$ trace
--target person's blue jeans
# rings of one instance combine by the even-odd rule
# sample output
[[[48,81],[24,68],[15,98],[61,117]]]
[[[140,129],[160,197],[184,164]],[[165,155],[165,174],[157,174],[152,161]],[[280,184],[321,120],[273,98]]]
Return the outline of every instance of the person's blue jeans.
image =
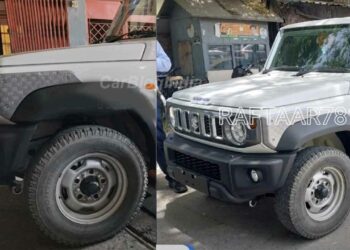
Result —
[[[166,179],[168,180],[172,179],[168,176],[167,168],[167,165],[165,157],[164,145],[164,141],[166,137],[163,126],[162,115],[162,106],[161,101],[158,96],[157,99],[157,162],[159,166],[163,172],[166,176]]]

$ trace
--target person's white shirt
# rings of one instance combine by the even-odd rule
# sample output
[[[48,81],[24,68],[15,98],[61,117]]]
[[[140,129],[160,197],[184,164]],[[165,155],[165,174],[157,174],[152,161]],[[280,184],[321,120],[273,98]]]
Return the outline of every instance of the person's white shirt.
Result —
[[[164,73],[170,71],[170,70],[172,66],[170,58],[168,56],[163,49],[160,43],[157,40],[157,49],[156,47],[157,53],[156,61],[157,65],[157,72]]]

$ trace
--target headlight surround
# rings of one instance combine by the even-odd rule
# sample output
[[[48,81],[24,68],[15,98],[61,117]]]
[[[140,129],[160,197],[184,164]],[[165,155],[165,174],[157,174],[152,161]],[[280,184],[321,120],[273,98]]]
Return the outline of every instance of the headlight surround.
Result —
[[[175,126],[175,117],[174,108],[172,107],[170,107],[168,111],[169,116],[168,114],[169,123],[173,129]]]
[[[234,144],[238,146],[242,146],[242,145],[246,144],[248,132],[248,124],[245,124],[245,122],[241,120],[235,120],[232,124],[226,123],[225,123],[224,127],[225,135],[228,140]]]

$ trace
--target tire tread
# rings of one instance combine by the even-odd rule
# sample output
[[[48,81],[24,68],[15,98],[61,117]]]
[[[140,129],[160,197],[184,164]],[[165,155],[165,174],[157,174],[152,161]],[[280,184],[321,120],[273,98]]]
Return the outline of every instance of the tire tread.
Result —
[[[293,196],[296,194],[298,185],[296,185],[305,174],[313,165],[313,163],[321,158],[332,156],[340,157],[349,162],[349,157],[342,152],[334,148],[321,146],[322,147],[310,147],[303,150],[299,152],[293,167],[290,173],[284,186],[277,192],[275,200],[275,211],[279,220],[287,229],[296,234],[308,239],[316,239],[321,237],[332,232],[342,224],[346,218],[346,215],[341,222],[340,220],[335,227],[331,228],[326,232],[322,235],[317,235],[307,232],[300,227],[298,227],[297,221],[298,221],[296,213],[293,206]]]
[[[76,241],[73,242],[60,237],[56,234],[50,231],[45,223],[45,221],[38,212],[36,191],[41,174],[44,168],[45,169],[51,158],[63,148],[68,145],[88,137],[91,136],[99,136],[112,138],[126,144],[134,153],[137,157],[142,167],[144,181],[142,190],[142,194],[136,209],[127,222],[114,230],[114,231],[98,240],[100,241],[104,241],[114,236],[130,223],[136,217],[139,212],[145,198],[148,181],[148,176],[145,162],[141,153],[134,143],[128,138],[122,134],[114,130],[105,127],[95,126],[80,126],[78,127],[71,128],[60,133],[38,153],[39,156],[33,162],[28,169],[25,180],[25,189],[27,196],[27,201],[30,212],[35,222],[46,236],[59,243],[68,246],[75,247],[87,245],[95,242],[94,240],[88,239]]]

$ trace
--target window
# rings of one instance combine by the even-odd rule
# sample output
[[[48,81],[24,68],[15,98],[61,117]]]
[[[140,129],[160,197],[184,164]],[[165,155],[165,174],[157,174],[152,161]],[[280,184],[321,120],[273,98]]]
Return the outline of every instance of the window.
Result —
[[[100,42],[104,39],[107,33],[111,26],[111,20],[102,20],[90,19],[88,20],[89,28],[89,40],[90,44],[92,44]]]
[[[336,26],[313,27],[306,29],[297,29],[287,30],[283,34],[270,68],[287,67],[291,70],[297,71],[301,69],[316,70],[328,72],[341,71],[350,69],[350,25],[338,25]]]
[[[241,65],[244,67],[249,65],[252,64],[256,67],[258,67],[259,63],[262,61],[266,60],[267,56],[266,49],[266,45],[262,44],[235,44],[234,47],[234,53],[236,66]]]
[[[264,44],[254,44],[241,44],[209,46],[209,70],[232,70],[234,67],[239,65],[246,66],[252,64],[255,66],[252,68],[258,68],[261,63],[266,60],[267,56],[266,45]]]
[[[209,66],[211,70],[228,70],[233,69],[232,50],[230,45],[227,45],[223,46],[209,46]]]

